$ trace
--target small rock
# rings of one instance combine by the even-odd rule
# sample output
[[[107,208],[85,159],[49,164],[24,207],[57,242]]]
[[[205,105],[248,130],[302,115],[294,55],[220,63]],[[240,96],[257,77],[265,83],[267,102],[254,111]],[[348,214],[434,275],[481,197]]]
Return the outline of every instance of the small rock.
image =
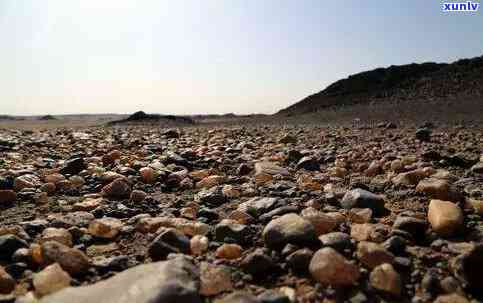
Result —
[[[87,166],[83,158],[77,157],[78,158],[73,158],[65,161],[64,163],[64,167],[60,170],[60,173],[64,175],[76,175],[80,173],[83,170],[87,168]]]
[[[141,181],[146,184],[151,184],[155,182],[156,178],[156,174],[154,170],[150,167],[144,167],[139,170],[139,172],[141,177]]]
[[[96,219],[90,222],[88,230],[91,235],[101,238],[107,239],[111,239],[116,237],[120,231],[123,226],[123,224],[119,219],[107,217],[106,218]]]
[[[470,301],[463,296],[459,294],[455,293],[451,294],[443,295],[438,296],[434,302],[435,303],[470,303]]]
[[[262,303],[252,295],[244,292],[238,291],[230,294],[219,300],[216,300],[215,303]]]
[[[319,171],[320,169],[320,164],[316,160],[311,157],[302,157],[298,162],[296,168],[299,169],[304,169],[310,171]]]
[[[312,224],[315,229],[316,235],[319,236],[331,232],[337,226],[337,222],[334,218],[319,211],[313,208],[309,207],[304,209],[301,213],[302,218],[306,219]]]
[[[131,192],[130,199],[131,201],[136,202],[141,202],[145,200],[147,196],[147,193],[141,190],[134,190]]]
[[[7,234],[5,235],[1,235],[0,238],[0,259],[3,260],[10,260],[11,256],[13,255],[15,251],[21,248],[25,248],[29,247],[27,242],[12,234]]]
[[[102,198],[99,198],[95,199],[87,199],[81,202],[75,203],[73,206],[73,210],[78,211],[89,211],[93,210],[101,205],[102,201]]]
[[[458,256],[451,261],[451,268],[455,276],[464,286],[469,288],[469,290],[473,292],[480,293],[483,288],[483,281],[481,278],[481,268],[483,268],[483,244],[478,244],[473,246],[470,250],[463,253]]]
[[[461,198],[461,195],[452,188],[447,180],[433,178],[429,178],[423,180],[419,182],[415,191],[427,194],[430,197],[435,199],[458,202]]]
[[[16,284],[15,280],[9,275],[1,265],[0,268],[0,294],[7,294],[11,293],[14,289]]]
[[[60,266],[71,275],[78,275],[83,274],[90,268],[89,260],[85,254],[81,251],[75,248],[70,248],[60,243],[54,241],[50,241],[42,244],[40,248],[41,256],[42,261],[47,265],[55,263],[59,263]]]
[[[401,296],[402,284],[400,275],[396,272],[391,264],[384,263],[374,268],[370,274],[369,280],[372,287],[380,291],[391,295],[397,297]]]
[[[354,264],[348,261],[344,256],[340,254],[332,248],[322,248],[315,253],[309,265],[309,270],[312,276],[316,281],[325,285],[331,285],[335,287],[339,287],[350,286],[356,283],[360,275],[359,268]]]
[[[242,250],[241,246],[240,246],[236,244],[224,244],[217,248],[216,252],[216,256],[217,258],[226,259],[236,259],[240,257],[241,257]]]
[[[425,127],[423,128],[418,128],[415,133],[416,139],[421,140],[419,141],[429,142],[431,138],[431,129]]]
[[[308,270],[310,262],[313,256],[314,252],[311,250],[307,248],[303,248],[298,250],[287,256],[287,262],[291,269],[296,272],[305,272]]]
[[[255,174],[259,174],[278,175],[283,175],[287,176],[289,175],[289,171],[285,168],[283,168],[274,163],[270,162],[258,162],[256,163],[255,164]]]
[[[196,188],[210,188],[221,184],[225,181],[225,177],[217,175],[213,175],[204,178],[200,181],[196,183]]]
[[[345,249],[349,249],[352,247],[351,238],[348,234],[341,232],[332,232],[327,234],[319,236],[319,240],[322,242],[323,246],[331,247],[332,248],[339,252],[343,252]]]
[[[236,241],[236,243],[243,244],[248,240],[249,231],[247,225],[240,224],[235,221],[227,219],[225,219],[218,223],[215,227],[215,238],[217,241],[224,242],[227,237]]]
[[[36,294],[40,297],[53,293],[69,286],[72,280],[69,274],[63,270],[61,266],[57,262],[48,266],[41,271],[33,275],[33,285],[35,289]]]
[[[183,234],[173,228],[166,228],[153,240],[149,246],[148,250],[148,254],[154,261],[163,260],[171,253],[178,253],[189,254],[190,250],[190,240]]]
[[[196,235],[191,238],[190,243],[190,249],[192,254],[195,255],[203,255],[208,249],[209,245],[209,241],[207,237],[199,235]]]
[[[0,206],[7,205],[11,204],[16,201],[17,197],[16,193],[12,190],[0,190]]]
[[[131,192],[131,187],[127,181],[123,178],[118,178],[107,185],[102,189],[102,193],[106,196],[112,198],[128,198]]]
[[[356,254],[357,257],[360,261],[362,263],[369,268],[374,268],[379,265],[386,263],[392,264],[394,261],[394,255],[386,250],[383,246],[372,242],[363,241],[358,243]]]
[[[213,296],[226,291],[232,290],[233,286],[231,278],[231,274],[228,268],[224,266],[218,266],[205,262],[201,262],[200,266],[201,286],[200,290],[200,294],[204,296]]]
[[[312,243],[317,240],[315,229],[313,225],[307,220],[293,213],[284,215],[281,217],[273,220],[265,226],[262,236],[266,245],[272,248],[281,248],[289,243],[303,245]]]
[[[340,203],[342,207],[347,209],[356,208],[368,208],[372,210],[376,216],[380,215],[385,212],[384,199],[379,196],[372,193],[368,191],[358,188],[347,192],[344,196]]]
[[[43,230],[40,243],[43,243],[49,241],[56,241],[67,246],[72,247],[73,243],[72,235],[70,233],[67,229],[63,228],[47,228]]]
[[[40,180],[36,175],[30,174],[26,174],[15,178],[14,183],[14,188],[16,192],[20,191],[25,188],[34,188],[40,186]]]
[[[286,144],[291,143],[295,143],[297,142],[297,138],[296,137],[289,134],[286,134],[279,139],[279,143]]]
[[[455,204],[451,202],[447,201],[437,200],[431,200],[428,209],[428,221],[430,222],[432,230],[441,236],[452,236],[462,227],[464,219],[462,210]]]
[[[255,277],[266,274],[274,265],[272,258],[264,253],[263,249],[258,249],[244,257],[240,265],[243,270],[248,273]]]
[[[411,217],[402,216],[398,216],[395,221],[393,225],[393,229],[401,230],[407,232],[412,235],[415,239],[420,239],[424,238],[427,227],[427,222],[424,220]]]

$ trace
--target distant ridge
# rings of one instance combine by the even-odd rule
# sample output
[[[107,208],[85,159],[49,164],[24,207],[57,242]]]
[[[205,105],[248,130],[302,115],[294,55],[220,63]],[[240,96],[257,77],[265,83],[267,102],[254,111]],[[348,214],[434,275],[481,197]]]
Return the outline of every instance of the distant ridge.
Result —
[[[458,97],[483,97],[483,56],[471,59],[463,59],[450,64],[442,63],[432,63],[412,64],[397,66],[392,66],[359,73],[338,81],[330,85],[324,90],[318,93],[311,95],[296,103],[278,112],[278,115],[290,116],[300,114],[316,112],[323,109],[350,105],[391,101],[415,101],[452,99]]]
[[[148,114],[143,111],[137,111],[125,119],[112,121],[107,124],[112,125],[126,123],[154,123],[175,124],[195,124],[194,120],[188,117],[171,115]]]

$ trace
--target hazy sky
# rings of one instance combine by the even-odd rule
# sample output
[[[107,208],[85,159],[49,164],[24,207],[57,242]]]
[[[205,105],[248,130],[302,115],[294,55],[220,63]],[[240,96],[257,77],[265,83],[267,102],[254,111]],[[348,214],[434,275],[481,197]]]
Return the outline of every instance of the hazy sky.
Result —
[[[426,0],[384,1],[266,0],[31,0],[0,0],[0,114],[117,113],[130,113],[137,110],[175,114],[216,113],[272,113],[324,88],[334,81],[360,71],[396,64],[430,61],[442,62],[483,55],[483,8],[475,13],[442,13],[442,1]]]

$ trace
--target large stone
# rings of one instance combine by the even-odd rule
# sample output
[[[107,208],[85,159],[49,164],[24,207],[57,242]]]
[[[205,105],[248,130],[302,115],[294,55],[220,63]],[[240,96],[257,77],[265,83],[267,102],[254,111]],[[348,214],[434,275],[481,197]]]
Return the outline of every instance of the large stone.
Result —
[[[359,188],[347,192],[344,196],[340,203],[342,207],[346,209],[357,208],[367,208],[371,209],[376,216],[381,214],[385,212],[385,203],[383,198],[368,191]]]
[[[59,303],[63,302],[76,303],[94,302],[113,303],[127,303],[131,302],[142,303],[153,303],[157,302],[170,303],[202,303],[198,293],[199,287],[199,272],[192,262],[184,258],[176,258],[168,261],[159,262],[136,266],[120,273],[106,280],[87,286],[66,288],[54,294],[45,297],[40,300],[40,303]]]
[[[401,279],[399,274],[395,270],[391,264],[385,263],[374,268],[370,275],[369,279],[371,286],[377,290],[390,295],[397,297],[401,296],[402,284]]]
[[[291,213],[273,220],[267,224],[262,233],[263,238],[266,245],[271,248],[281,248],[289,243],[303,245],[310,244],[317,240],[315,229],[313,225],[307,220],[295,214]]]
[[[447,201],[437,200],[431,200],[428,209],[428,220],[430,224],[433,231],[442,236],[452,236],[462,227],[464,219],[462,210],[455,204],[451,202]]]
[[[51,294],[69,286],[72,280],[69,274],[63,270],[61,266],[57,262],[48,266],[38,273],[34,274],[33,279],[33,285],[35,289],[36,294],[40,297]]]
[[[309,270],[312,276],[316,281],[325,285],[331,285],[337,287],[351,286],[356,283],[360,275],[359,268],[354,264],[350,262],[342,255],[333,249],[328,247],[318,250],[313,256],[309,266]]]

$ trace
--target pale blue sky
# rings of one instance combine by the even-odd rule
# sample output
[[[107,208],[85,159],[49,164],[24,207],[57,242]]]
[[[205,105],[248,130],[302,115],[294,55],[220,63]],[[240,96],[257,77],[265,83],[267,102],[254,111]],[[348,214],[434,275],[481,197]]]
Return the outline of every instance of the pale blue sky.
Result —
[[[218,113],[272,113],[324,88],[330,83],[354,73],[383,66],[428,61],[447,62],[461,58],[483,55],[483,9],[475,13],[442,13],[442,1],[410,0],[403,1],[249,0],[152,0],[0,0],[0,82],[0,114],[129,113],[137,110],[175,114]]]

